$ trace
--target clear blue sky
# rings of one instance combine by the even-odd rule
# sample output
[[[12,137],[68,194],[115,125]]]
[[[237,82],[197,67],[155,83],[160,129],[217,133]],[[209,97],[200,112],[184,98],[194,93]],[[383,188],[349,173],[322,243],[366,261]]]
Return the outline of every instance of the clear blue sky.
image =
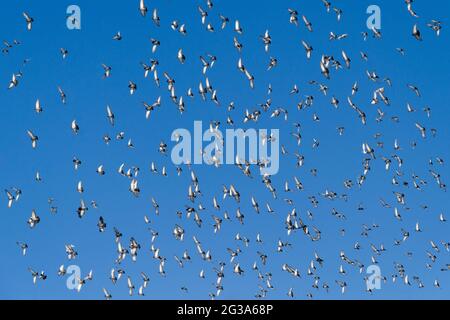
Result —
[[[72,1],[22,1],[1,3],[2,40],[22,42],[0,57],[0,149],[0,188],[21,187],[22,198],[8,210],[6,195],[2,195],[0,231],[2,254],[0,266],[0,298],[56,299],[101,299],[103,286],[116,298],[128,299],[126,280],[114,286],[107,278],[117,256],[112,227],[117,227],[124,235],[122,243],[127,246],[132,236],[142,245],[136,264],[128,256],[121,266],[139,288],[141,270],[151,277],[145,298],[207,299],[216,279],[212,269],[220,260],[227,263],[221,298],[254,298],[259,282],[251,266],[256,259],[264,272],[272,272],[274,289],[269,289],[268,298],[283,299],[291,286],[297,298],[305,299],[310,291],[315,298],[361,299],[384,298],[449,298],[450,281],[447,273],[439,271],[450,259],[440,241],[450,242],[448,223],[438,222],[441,211],[450,219],[448,194],[439,188],[429,173],[428,159],[438,157],[449,160],[449,67],[448,1],[414,1],[414,8],[421,18],[413,18],[407,11],[404,1],[330,1],[344,11],[341,22],[337,23],[334,13],[327,14],[321,1],[215,1],[207,19],[218,31],[210,34],[201,23],[197,5],[206,9],[205,1],[146,1],[150,13],[144,18],[139,15],[138,1],[75,1],[81,8],[82,30],[66,29],[66,8]],[[169,157],[157,153],[161,139],[171,146],[170,135],[175,128],[193,129],[193,120],[220,120],[224,130],[227,114],[226,107],[232,100],[237,108],[229,114],[239,128],[278,128],[289,155],[281,157],[280,173],[271,177],[280,197],[274,201],[254,169],[254,179],[246,178],[235,166],[194,166],[204,196],[196,200],[207,208],[201,212],[203,226],[199,229],[192,219],[178,219],[176,213],[192,203],[186,198],[190,177],[187,167],[178,178]],[[371,265],[370,243],[388,249],[377,260],[388,282],[372,295],[365,292],[364,274],[344,263],[347,276],[338,274],[340,250],[367,265]],[[361,143],[377,144],[372,135],[381,132],[384,149],[376,148],[377,157],[362,188],[344,189],[344,179],[356,181],[362,169]],[[313,243],[299,231],[288,237],[284,228],[285,217],[292,207],[283,202],[289,197],[304,222],[322,230],[322,240]],[[385,86],[391,106],[378,105],[387,113],[382,124],[375,123],[376,107],[370,105],[372,91],[382,85],[369,82],[365,70],[376,70],[379,76],[392,79],[392,88]],[[220,108],[211,101],[203,102],[197,94],[198,83],[203,80],[199,55],[216,54],[217,62],[207,74],[221,101]],[[272,108],[283,107],[289,110],[289,121],[264,114],[258,123],[241,123],[246,109],[253,110],[266,100],[268,83],[273,87]],[[60,264],[80,266],[84,276],[92,268],[95,278],[78,293],[67,289],[65,279],[56,275]],[[320,75],[319,60],[322,53],[334,56],[341,61],[342,48],[352,58],[351,70],[332,71],[331,81]],[[378,3],[382,14],[382,40],[370,38],[364,42],[360,33],[366,30],[366,7]],[[237,38],[244,44],[242,56],[245,65],[255,76],[255,90],[250,89],[245,78],[236,67],[239,54],[233,46],[233,21],[238,18],[245,32]],[[184,94],[190,86],[196,95],[192,100],[185,96],[186,110],[182,117],[170,99],[163,76],[164,70],[176,79],[177,94]],[[158,263],[151,256],[149,226],[142,220],[145,214],[151,217],[153,227],[160,235],[155,244],[167,258],[165,279],[158,275]],[[129,180],[115,173],[121,163],[140,167],[139,181],[141,196],[135,199],[128,190]],[[391,186],[395,165],[386,173],[381,157],[399,154],[404,160],[400,181],[409,181],[410,188]],[[317,270],[317,275],[330,285],[330,293],[312,288],[313,278],[305,273],[316,250],[325,261],[324,267]],[[245,213],[245,225],[240,225],[234,217],[237,206],[231,199],[221,200],[223,185],[234,184],[241,193],[240,209]],[[233,221],[224,223],[219,234],[213,235],[212,196],[219,198],[222,209],[230,213]],[[364,127],[345,101],[355,80],[360,83],[360,90],[354,100],[367,114],[368,124]],[[396,205],[393,191],[405,192],[408,211],[398,205],[404,218],[401,223],[394,218],[393,209],[381,208],[379,198]],[[139,62],[158,58],[161,88],[157,88],[150,77],[145,79]],[[76,214],[80,199],[75,186],[81,179],[86,189],[82,197],[87,203],[95,199],[100,208],[91,208],[82,220]],[[390,282],[394,262],[403,263],[412,283],[412,287]],[[244,250],[236,259],[245,271],[241,277],[233,274],[226,247]],[[194,235],[212,252],[213,262],[202,262],[191,239]],[[141,101],[151,103],[162,95],[162,106],[146,121]],[[437,129],[437,137],[422,140],[414,122]],[[431,239],[441,248],[432,269],[426,270]],[[34,286],[28,267],[46,271],[49,279]],[[314,95],[314,106],[298,112],[295,105],[304,95]],[[293,175],[303,182],[305,190],[286,194],[283,190],[285,180],[294,189]],[[182,255],[187,248],[193,260],[180,270],[172,256]],[[349,196],[349,201],[325,199],[319,195],[327,189]],[[293,121],[301,123],[302,145],[298,148],[291,134]],[[432,18],[443,22],[442,36],[437,37],[426,25]],[[180,243],[171,234],[176,222],[186,229],[186,239]],[[31,231],[26,223],[33,208],[41,217],[41,223]],[[152,174],[149,168],[151,161],[168,168],[168,177]],[[284,262],[300,269],[301,279],[296,279],[280,269]],[[186,24],[188,35],[184,37],[169,27],[173,19]],[[74,244],[79,254],[76,260],[69,262],[64,250],[64,244]],[[267,55],[259,38],[268,28],[273,43]],[[119,131],[125,131],[125,140],[104,145],[102,138],[107,132],[113,139]],[[413,189],[411,175],[416,174],[428,182],[421,192]],[[39,147],[33,151],[26,132],[29,128],[39,136]],[[16,88],[7,90],[11,75],[20,71],[24,74]],[[299,11],[299,28],[289,23],[288,7]],[[329,86],[329,94],[325,98],[316,87],[308,84],[311,79]],[[435,160],[434,169],[440,173],[444,182],[449,179],[448,163],[439,166]],[[106,105],[110,105],[116,116],[116,126],[112,129],[106,118]],[[410,231],[411,237],[400,246],[393,247],[394,240],[402,237],[401,228]],[[283,254],[275,252],[277,239],[293,243]],[[417,22],[425,40],[418,42],[411,35],[413,24]],[[347,39],[329,42],[329,31],[350,34]],[[314,49],[311,61],[307,61],[301,40],[306,40]],[[361,237],[362,225],[380,224],[367,238]],[[27,31],[22,11],[28,12],[35,20],[32,31]],[[159,11],[162,27],[155,27],[150,18],[154,7]],[[306,156],[303,168],[295,168],[294,151]],[[48,197],[54,198],[59,212],[52,217],[47,204]],[[15,241],[27,242],[30,247],[26,256],[22,257]],[[302,13],[313,23],[314,33],[308,33],[301,20]],[[252,194],[265,212],[257,216],[251,206]],[[237,232],[251,240],[249,248],[233,239]],[[230,18],[230,24],[220,32],[219,12]],[[99,215],[107,222],[107,230],[100,234],[96,226]],[[111,78],[103,80],[102,62],[112,67]],[[342,296],[334,280],[347,281],[347,293]],[[409,82],[420,88],[423,97],[419,98],[405,86]],[[67,105],[60,103],[57,86],[61,86],[67,94]],[[159,202],[161,214],[156,217],[151,206],[152,196]],[[130,96],[127,86],[129,79],[138,85],[137,94]],[[268,254],[268,264],[263,268],[255,251]],[[162,45],[152,55],[150,38],[158,38]],[[278,58],[278,67],[266,72],[270,56]],[[45,111],[38,116],[34,111],[35,100],[39,98]],[[331,214],[333,207],[346,215],[347,220],[339,220]],[[76,137],[69,127],[74,118],[81,127]],[[182,48],[187,59],[182,66],[177,59],[178,48]],[[340,100],[340,108],[334,109],[329,102],[333,94]],[[312,208],[308,198],[314,194],[320,202],[318,208]],[[268,216],[263,207],[268,201],[277,213]],[[106,175],[100,178],[95,172],[99,164],[104,164]],[[83,161],[77,172],[71,161],[74,155]],[[426,287],[420,290],[412,279],[418,275]],[[112,35],[121,30],[123,41],[112,41]],[[288,95],[295,83],[300,89],[300,95]],[[407,101],[417,109],[416,113],[406,113]],[[62,46],[70,52],[64,61],[59,50]],[[311,149],[313,138],[320,139],[320,148]],[[341,125],[347,129],[341,138],[335,129]],[[368,53],[368,63],[359,58],[359,51]],[[426,105],[432,108],[430,119],[422,110]],[[306,218],[307,209],[315,213],[313,222]],[[420,223],[423,233],[413,232],[416,221]],[[127,138],[132,138],[135,149],[126,148]],[[38,170],[44,180],[39,183],[33,179]],[[404,58],[396,52],[397,46],[406,49]],[[261,245],[254,241],[258,232],[265,242]],[[395,152],[393,145],[396,137],[402,149]],[[352,250],[356,240],[362,245],[361,251]],[[206,279],[198,278],[199,269],[205,269]],[[317,178],[308,173],[313,167],[318,169]],[[434,279],[439,279],[441,290],[433,287]],[[414,151],[409,147],[412,140],[419,142]],[[361,212],[355,210],[361,202],[366,209]],[[399,116],[400,123],[390,121],[391,116]],[[314,112],[320,117],[320,123],[312,120]],[[189,289],[188,295],[180,290],[183,285]],[[22,60],[32,59],[23,67]],[[345,237],[338,231],[346,229]]]

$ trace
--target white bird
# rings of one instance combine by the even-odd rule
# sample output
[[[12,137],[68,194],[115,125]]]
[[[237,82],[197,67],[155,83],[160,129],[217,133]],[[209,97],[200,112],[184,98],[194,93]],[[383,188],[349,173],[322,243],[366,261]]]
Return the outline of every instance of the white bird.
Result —
[[[16,243],[20,248],[23,256],[25,256],[27,252],[28,246],[28,244],[21,242],[16,242]]]
[[[140,0],[139,9],[140,12],[143,17],[145,17],[148,10],[144,2],[144,0]]]
[[[420,31],[417,26],[417,25],[416,23],[413,27],[412,34],[415,39],[419,41],[422,41],[422,37]]]
[[[18,76],[15,74],[13,74],[11,79],[9,83],[8,89],[11,89],[17,86],[19,82],[17,78]]]
[[[313,47],[308,44],[308,43],[303,40],[302,39],[302,44],[305,49],[307,58],[309,59],[311,58],[312,50],[313,52]]]
[[[122,40],[122,35],[120,31],[118,31],[113,37],[112,39],[118,41]]]
[[[109,105],[107,105],[107,117],[111,125],[114,126],[114,122],[115,118],[114,114],[111,109]]]
[[[243,30],[240,24],[239,20],[235,20],[235,26],[234,28],[235,32],[239,33],[237,34],[242,34],[243,32]]]
[[[112,295],[104,288],[103,287],[103,291],[105,299],[108,300],[112,299]]]
[[[80,129],[78,124],[77,124],[76,120],[73,120],[71,123],[71,128],[74,134],[78,134],[79,130]]]
[[[25,18],[27,25],[27,30],[30,31],[32,30],[32,27],[34,20],[27,12],[23,12],[23,17]]]
[[[155,8],[152,13],[152,20],[157,27],[161,26],[160,25],[160,19],[158,15],[157,9]]]
[[[31,216],[30,217],[27,222],[30,228],[34,228],[40,221],[40,217],[37,214],[35,210],[32,210]]]
[[[182,49],[180,48],[177,54],[177,57],[180,63],[183,64],[185,62],[186,58],[184,54],[183,53]]]
[[[96,171],[100,176],[101,174],[101,176],[105,174],[105,171],[103,165],[102,165],[98,166],[98,167]]]
[[[66,270],[64,265],[60,265],[59,269],[58,270],[58,276],[62,276],[66,275],[67,271],[68,270]]]
[[[38,112],[38,114],[42,112],[43,110],[42,105],[41,107],[40,101],[41,100],[37,99],[35,105],[35,110],[37,114]]]

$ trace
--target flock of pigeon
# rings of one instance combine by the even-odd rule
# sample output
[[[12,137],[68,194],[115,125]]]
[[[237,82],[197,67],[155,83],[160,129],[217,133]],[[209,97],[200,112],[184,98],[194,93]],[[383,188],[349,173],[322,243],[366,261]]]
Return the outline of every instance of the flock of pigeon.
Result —
[[[108,168],[102,163],[92,172],[93,176],[120,175],[129,188],[130,198],[111,201],[132,201],[136,198],[148,197],[150,211],[146,208],[143,222],[149,231],[148,239],[136,239],[129,229],[126,233],[120,225],[110,226],[107,215],[98,216],[97,230],[114,243],[116,257],[108,274],[97,272],[94,265],[88,274],[77,278],[77,292],[99,278],[108,279],[109,283],[97,297],[114,298],[118,282],[126,281],[129,295],[145,296],[146,290],[151,290],[151,265],[143,266],[139,276],[127,272],[127,264],[139,261],[138,256],[148,256],[156,262],[156,276],[171,277],[165,266],[184,268],[193,259],[199,259],[204,265],[194,277],[212,283],[204,298],[220,298],[227,285],[228,277],[258,278],[254,298],[270,297],[274,290],[290,298],[313,298],[317,291],[346,293],[352,285],[346,275],[354,270],[360,274],[361,283],[357,287],[365,287],[367,267],[378,263],[392,248],[401,246],[417,233],[426,232],[429,238],[425,252],[408,252],[394,261],[392,270],[384,270],[377,280],[383,283],[396,282],[408,286],[440,290],[439,278],[450,270],[445,254],[450,251],[450,240],[440,239],[446,234],[436,234],[425,226],[430,218],[446,225],[445,212],[430,213],[411,230],[403,222],[410,220],[408,212],[421,209],[408,207],[408,197],[420,197],[420,190],[435,187],[437,192],[446,192],[446,184],[441,173],[445,160],[437,155],[430,155],[427,177],[404,171],[406,160],[401,154],[404,149],[413,149],[437,135],[437,129],[430,126],[431,107],[416,107],[410,101],[403,106],[392,106],[389,96],[392,89],[409,91],[418,104],[423,104],[421,89],[412,83],[401,84],[385,75],[381,76],[374,70],[357,70],[367,78],[364,82],[355,82],[347,91],[330,97],[331,88],[326,84],[335,74],[349,71],[356,60],[369,61],[369,52],[352,53],[342,50],[339,57],[315,51],[314,37],[298,41],[299,59],[316,66],[323,78],[309,81],[305,89],[294,83],[290,92],[278,92],[269,85],[266,100],[255,108],[238,111],[239,102],[222,102],[209,74],[216,64],[221,64],[221,54],[205,54],[198,60],[198,68],[204,80],[184,94],[177,89],[176,74],[169,74],[156,58],[150,57],[149,62],[136,62],[136,68],[142,68],[143,80],[152,82],[163,93],[152,102],[142,102],[143,116],[151,123],[153,112],[165,113],[164,105],[174,105],[182,116],[190,111],[190,104],[211,101],[218,106],[227,105],[227,118],[211,121],[209,129],[214,132],[222,128],[256,123],[261,119],[284,119],[281,130],[289,131],[289,138],[296,149],[287,147],[285,141],[280,141],[280,157],[290,159],[291,166],[279,168],[289,174],[291,179],[278,183],[274,177],[258,174],[264,163],[247,159],[237,159],[233,169],[236,175],[242,175],[268,195],[264,200],[258,199],[251,190],[234,183],[203,186],[194,164],[173,165],[170,160],[171,146],[167,137],[158,137],[162,140],[155,148],[165,163],[161,165],[150,159],[146,168],[118,163],[116,168]],[[390,121],[399,122],[399,116],[385,117],[394,108],[415,117],[411,125],[412,140],[409,146],[396,139],[391,147],[384,142],[382,132],[373,132],[374,141],[363,141],[360,147],[362,158],[359,176],[341,182],[342,193],[329,188],[319,194],[312,192],[312,186],[305,184],[302,175],[319,176],[319,168],[303,169],[311,164],[302,149],[309,148],[302,139],[301,113],[305,110],[315,110],[315,95],[304,93],[309,88],[317,89],[317,95],[328,97],[332,110],[349,108],[354,115],[352,126]],[[328,251],[325,255],[315,249],[307,265],[300,266],[293,258],[278,264],[270,261],[281,259],[286,251],[302,254],[304,248],[294,245],[294,238],[305,238],[304,246],[315,248],[324,235],[315,222],[328,219],[325,212],[319,213],[323,202],[334,202],[330,217],[341,221],[352,220],[351,213],[338,209],[339,201],[352,202],[353,189],[363,189],[367,179],[377,179],[372,170],[379,162],[392,179],[386,187],[392,195],[391,199],[380,198],[380,203],[370,205],[392,215],[392,222],[398,230],[398,238],[389,243],[377,243],[373,238],[368,246],[361,243],[385,227],[373,221],[363,224],[359,239],[353,239],[353,251],[340,249],[335,241],[334,258]],[[187,231],[186,225],[194,224],[203,229],[210,228],[210,237],[220,237],[222,228],[238,230],[240,225],[251,224],[264,214],[284,223],[284,229],[272,230],[280,238],[274,243],[266,243],[263,231],[251,237],[236,231],[233,239],[222,239],[228,249],[221,254],[207,244],[209,240]],[[205,32],[221,32],[230,28],[234,34],[229,46],[239,54],[247,47],[239,38],[249,26],[232,17],[233,13],[219,13],[212,0],[192,7],[198,11],[198,20],[189,23],[202,25]],[[163,176],[174,175],[180,180],[176,187],[186,190],[185,206],[174,212],[167,212],[164,205],[140,188],[140,176],[150,173]],[[46,278],[67,276],[67,265],[76,263],[79,254],[76,243],[63,243],[68,260],[44,270],[28,265],[30,279],[37,286],[45,285]],[[150,8],[145,0],[130,3],[142,19],[151,19],[155,28],[169,28],[189,38],[189,24],[161,16],[158,8]],[[405,8],[416,22],[411,25],[410,41],[422,41],[425,35],[439,39],[443,23],[436,20],[428,21],[428,31],[419,29],[420,13],[415,11],[413,0],[405,0]],[[314,35],[315,25],[299,8],[286,7],[285,27],[302,29],[304,35]],[[59,212],[54,198],[47,195],[51,214],[32,209],[27,222],[30,232],[45,227],[46,222]],[[80,180],[74,189],[80,196],[79,206],[73,212],[80,220],[102,206],[94,200],[88,202],[83,199],[85,184]],[[349,37],[358,38],[362,41],[383,41],[382,30],[361,30],[361,34],[328,34],[329,41],[337,42]],[[27,194],[22,186],[4,186],[5,206],[15,208]],[[235,66],[242,75],[247,90],[254,90],[259,81],[240,57]],[[328,0],[316,0],[325,15],[335,15],[337,24],[345,23],[345,13]],[[99,142],[108,145],[124,139],[130,149],[139,147],[123,131],[113,136],[100,134]],[[296,106],[272,107],[272,96],[286,94],[297,98]],[[23,134],[29,137],[29,146],[38,156],[41,142],[39,131],[30,128]],[[340,262],[333,282],[323,280],[321,273],[335,257]],[[401,259],[411,259],[413,255],[428,256],[428,262],[410,272]],[[174,244],[180,246],[180,252],[172,255],[158,239],[161,233],[170,233]],[[270,55],[272,39],[270,29],[260,34],[261,54]],[[24,27],[30,34],[41,20],[31,12],[23,12]],[[171,230],[160,230],[157,223],[166,216],[176,214],[178,221]],[[28,81],[21,72],[12,74],[8,90],[20,90],[21,82]],[[290,275],[292,284],[284,288],[278,286],[275,269]],[[42,98],[37,98],[33,109],[44,120],[48,111]],[[105,106],[105,119],[113,129],[117,120],[113,106]],[[105,81],[114,76],[114,66],[104,63],[99,81]],[[33,249],[33,244],[19,239],[14,239],[23,256]],[[13,47],[21,45],[21,41],[4,42],[3,54],[13,54]],[[151,55],[155,55],[164,41],[150,38]],[[280,62],[271,55],[263,72],[271,72]],[[180,48],[174,55],[181,65],[191,58]],[[258,258],[251,264],[242,264],[241,257],[256,252]],[[61,59],[77,59],[68,48],[60,48]],[[82,158],[73,156],[73,170],[84,170]],[[295,288],[296,278],[308,279],[310,287]],[[370,97],[359,97],[362,86],[374,88]],[[67,94],[61,86],[57,92],[63,105],[68,104]],[[140,87],[136,82],[128,81],[129,94],[133,96]],[[83,128],[76,119],[71,124],[74,138]],[[363,263],[352,256],[363,251],[371,258]],[[336,130],[336,140],[345,137],[346,128],[340,125]],[[421,272],[433,273],[434,281],[430,283],[423,281]],[[404,48],[391,48],[403,60],[408,54]],[[110,41],[123,41],[124,34],[112,32]],[[359,202],[354,210],[364,215],[365,204]],[[36,172],[35,181],[44,182],[44,172]],[[180,284],[180,289],[186,293],[197,290]],[[312,142],[312,149],[319,148],[320,142],[318,138]],[[320,121],[318,111],[313,114],[313,122]],[[233,119],[236,111],[241,112],[243,118]],[[346,231],[343,227],[336,237],[345,236]],[[215,162],[218,171],[223,169],[222,163]],[[242,209],[245,205],[253,207],[252,212]],[[228,260],[216,258],[222,254],[228,256]],[[366,290],[370,294],[374,289],[368,286]],[[31,57],[23,63],[33,63]],[[376,117],[372,119],[371,114],[375,109]],[[306,205],[299,205],[304,198]],[[209,192],[217,192],[209,198]]]

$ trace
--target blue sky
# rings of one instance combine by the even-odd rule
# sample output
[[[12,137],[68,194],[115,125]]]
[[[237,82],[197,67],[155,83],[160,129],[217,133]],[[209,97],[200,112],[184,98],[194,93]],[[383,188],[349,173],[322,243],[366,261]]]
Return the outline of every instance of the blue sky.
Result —
[[[121,266],[139,287],[139,272],[145,271],[151,279],[144,297],[163,299],[207,299],[216,278],[212,270],[221,260],[227,263],[221,299],[253,298],[261,284],[251,266],[258,259],[257,250],[266,253],[270,259],[261,272],[272,272],[274,289],[270,289],[267,298],[284,299],[289,288],[293,287],[296,298],[305,299],[307,292],[320,299],[377,299],[448,298],[449,277],[439,269],[450,263],[449,254],[440,243],[448,240],[448,223],[438,222],[439,213],[450,215],[448,195],[437,185],[428,172],[430,158],[449,159],[449,71],[448,1],[414,1],[414,9],[421,16],[417,19],[408,14],[404,1],[331,1],[343,11],[342,21],[337,23],[334,13],[327,14],[321,1],[260,1],[256,3],[216,0],[208,18],[218,32],[209,33],[201,23],[197,5],[206,9],[205,1],[147,1],[149,13],[145,19],[139,15],[138,1],[79,1],[75,2],[25,1],[3,3],[0,12],[4,40],[22,42],[0,57],[0,126],[2,130],[0,162],[0,188],[21,187],[22,198],[8,210],[6,195],[2,197],[0,232],[3,259],[0,264],[0,299],[101,299],[103,286],[117,299],[128,299],[126,280],[114,286],[107,278],[117,256],[112,227],[120,228],[125,246],[133,236],[142,246],[136,264],[128,256]],[[157,152],[161,139],[171,147],[170,134],[177,128],[193,129],[194,120],[202,120],[205,128],[211,120],[220,120],[225,130],[227,114],[232,117],[237,127],[280,129],[280,141],[290,153],[280,159],[280,172],[271,178],[279,196],[274,201],[254,169],[254,178],[244,177],[235,166],[212,167],[205,165],[193,166],[203,194],[196,202],[204,205],[202,228],[198,228],[192,219],[178,219],[176,212],[191,204],[187,197],[190,175],[186,167],[179,178],[169,158]],[[370,243],[388,250],[377,257],[382,273],[389,281],[371,295],[365,292],[364,274],[345,264],[346,276],[338,274],[340,250],[368,266],[372,255]],[[322,230],[322,240],[313,243],[299,231],[288,237],[284,226],[286,215],[293,208],[285,203],[284,198],[292,199],[303,222]],[[356,180],[362,171],[362,142],[377,145],[373,135],[381,132],[384,149],[376,148],[377,160],[371,161],[371,170],[362,188],[344,189],[344,179]],[[217,55],[217,62],[207,74],[221,101],[219,108],[211,101],[203,102],[197,94],[198,83],[203,80],[199,55]],[[95,277],[78,293],[66,289],[66,279],[56,276],[60,264],[81,266],[83,276],[92,269]],[[272,118],[266,112],[257,123],[241,123],[246,109],[253,110],[266,101],[268,84],[273,88],[271,108],[283,107],[289,111],[289,119]],[[319,61],[322,53],[341,59],[340,50],[345,50],[352,60],[351,70],[332,71],[331,81],[320,75]],[[382,17],[382,39],[362,39],[361,32],[366,31],[366,7],[371,4],[380,5]],[[184,96],[187,110],[181,115],[171,101],[163,75],[164,70],[175,78],[177,93],[184,94],[190,86],[194,91],[194,100]],[[128,190],[130,181],[115,172],[121,163],[140,167],[139,181],[141,196],[135,199]],[[381,157],[399,154],[404,160],[400,181],[409,181],[409,188],[390,185],[396,166],[386,173]],[[403,263],[410,277],[419,276],[426,288],[390,282],[394,262]],[[378,105],[386,112],[384,122],[375,123],[376,107],[370,105],[372,90],[385,85],[391,106]],[[326,261],[317,271],[320,281],[330,284],[330,293],[312,288],[313,278],[305,273],[315,251]],[[214,236],[210,214],[219,214],[212,207],[212,196],[219,198],[222,209],[230,213],[233,221],[224,223],[220,232]],[[155,244],[167,258],[165,279],[158,275],[158,263],[151,256],[149,227],[160,232]],[[364,127],[345,101],[355,80],[360,83],[360,90],[353,100],[367,113],[368,124]],[[393,209],[381,208],[380,197],[395,207],[394,191],[406,193],[408,212],[398,204],[404,218],[400,223],[394,218]],[[139,62],[149,62],[151,57],[159,60],[160,89],[150,78],[145,79]],[[82,197],[87,203],[95,199],[100,208],[91,208],[82,220],[76,214],[80,199],[75,186],[81,179],[86,189]],[[81,30],[67,30],[66,9],[71,3],[81,7]],[[241,204],[222,198],[222,185],[234,184],[241,194]],[[236,259],[245,271],[243,276],[234,275],[227,247],[244,250]],[[213,255],[213,262],[201,261],[192,240],[194,234]],[[239,56],[255,77],[255,89],[251,90],[244,76],[236,67]],[[251,196],[255,197],[263,208],[268,201],[277,213],[256,215],[251,206]],[[432,252],[430,239],[441,247],[432,269],[426,270],[426,250]],[[151,103],[162,96],[162,105],[146,121],[142,101]],[[376,70],[381,78],[390,77],[393,86],[369,82],[365,70]],[[34,286],[27,267],[46,271],[49,279]],[[349,201],[327,200],[320,196],[327,189],[348,194]],[[294,174],[304,183],[305,190],[287,194],[282,190],[285,180],[294,190]],[[172,256],[181,254],[187,248],[193,260],[180,270]],[[437,129],[437,137],[421,138],[414,122]],[[314,107],[297,112],[296,105],[305,95],[314,95]],[[186,229],[185,240],[180,243],[170,234],[176,222]],[[290,134],[294,129],[292,122],[301,122],[302,145],[298,147]],[[443,29],[439,38],[425,25],[432,19],[443,21]],[[68,261],[64,249],[64,244],[75,244],[79,255],[75,261]],[[31,231],[26,223],[33,208],[41,217],[41,223]],[[270,52],[266,54],[259,38],[267,28],[272,38]],[[296,279],[280,269],[284,262],[300,269],[301,279]],[[169,28],[173,19],[186,24],[188,35],[183,36]],[[416,174],[428,182],[421,192],[413,189],[411,174]],[[160,168],[165,164],[169,177],[152,174],[149,168],[152,161]],[[433,169],[440,173],[444,182],[449,178],[448,164],[440,165],[435,161]],[[33,151],[26,132],[29,128],[39,136],[39,147]],[[7,90],[11,75],[20,71],[24,74],[16,88]],[[299,11],[299,27],[289,24],[288,7]],[[111,128],[106,117],[106,105],[110,105],[116,116],[116,125]],[[275,252],[277,239],[293,243],[283,254]],[[305,40],[315,48],[311,60],[306,59],[301,40]],[[330,31],[349,34],[347,39],[330,42],[327,37]],[[422,43],[412,39],[411,30],[416,22],[424,37]],[[35,19],[32,31],[28,32],[22,14],[25,10]],[[402,238],[401,228],[410,231],[411,237],[400,246],[393,246],[394,240]],[[162,20],[159,29],[151,22],[150,12],[156,7]],[[367,238],[361,237],[362,225],[380,224]],[[326,97],[309,80],[315,80],[327,85],[330,91]],[[27,242],[30,247],[26,256],[22,257],[15,241]],[[305,166],[295,168],[294,151],[305,156]],[[245,213],[245,225],[240,225],[234,217],[237,206]],[[303,13],[313,24],[314,32],[308,32],[300,20]],[[107,230],[100,234],[96,226],[99,215],[107,222]],[[249,248],[234,239],[237,232],[251,240]],[[342,296],[334,280],[345,280],[349,286]],[[221,32],[219,14],[230,17],[230,24]],[[60,103],[57,86],[61,86],[67,94],[67,105]],[[50,215],[47,200],[53,197],[59,213]],[[162,43],[154,55],[151,51],[150,38],[157,38]],[[239,37],[233,30],[234,19],[239,19],[244,31]],[[112,67],[111,78],[103,79],[102,62]],[[423,95],[419,98],[407,88],[408,82],[417,85]],[[76,137],[71,131],[70,125],[75,118],[82,129]],[[151,197],[158,201],[161,213],[156,217],[151,206]],[[278,65],[270,71],[266,71],[270,56],[277,57]],[[35,99],[40,99],[44,112],[38,116],[34,111]],[[241,56],[233,46],[234,35],[244,46]],[[333,207],[346,215],[347,220],[339,220],[331,214]],[[187,61],[182,66],[177,59],[178,48],[182,48]],[[83,163],[78,171],[73,170],[72,157],[77,156]],[[312,208],[307,198],[314,194],[319,201],[319,208]],[[137,92],[131,97],[127,87],[130,80],[137,84]],[[329,102],[333,94],[340,100],[340,108],[334,109]],[[106,175],[100,178],[95,172],[99,164],[105,165]],[[114,139],[107,147],[101,139],[107,133]],[[126,132],[124,141],[115,141],[114,136],[121,131]],[[120,30],[124,40],[114,42],[111,37]],[[288,95],[295,83],[300,89],[300,95]],[[417,109],[413,114],[406,111],[407,101]],[[70,52],[64,60],[59,51],[62,46]],[[423,233],[414,233],[414,226],[419,220]],[[228,113],[226,107],[233,100],[237,108]],[[426,105],[432,108],[430,119],[422,110]],[[399,140],[402,150],[393,150],[394,139]],[[338,136],[336,127],[346,127],[345,135]],[[320,140],[319,148],[311,149],[313,138]],[[38,183],[33,179],[38,170],[44,180]],[[368,62],[359,58],[359,51],[367,52]],[[152,225],[145,225],[143,215],[151,216]],[[254,241],[258,232],[265,242],[261,245]],[[361,251],[352,250],[356,240],[362,245]],[[396,51],[397,46],[406,49],[404,58]],[[205,269],[206,279],[198,278],[199,269]],[[128,138],[132,138],[135,149],[127,149]],[[314,212],[314,220],[308,221],[306,210]],[[308,173],[313,167],[318,169],[317,178]],[[439,279],[441,290],[433,287],[434,279]],[[399,124],[389,120],[393,116],[400,116]],[[414,139],[418,143],[414,151],[409,145]],[[319,122],[312,121],[313,113],[321,117]],[[183,285],[190,290],[187,294],[179,290]],[[355,210],[361,202],[365,211]],[[21,61],[31,59],[25,66]]]

